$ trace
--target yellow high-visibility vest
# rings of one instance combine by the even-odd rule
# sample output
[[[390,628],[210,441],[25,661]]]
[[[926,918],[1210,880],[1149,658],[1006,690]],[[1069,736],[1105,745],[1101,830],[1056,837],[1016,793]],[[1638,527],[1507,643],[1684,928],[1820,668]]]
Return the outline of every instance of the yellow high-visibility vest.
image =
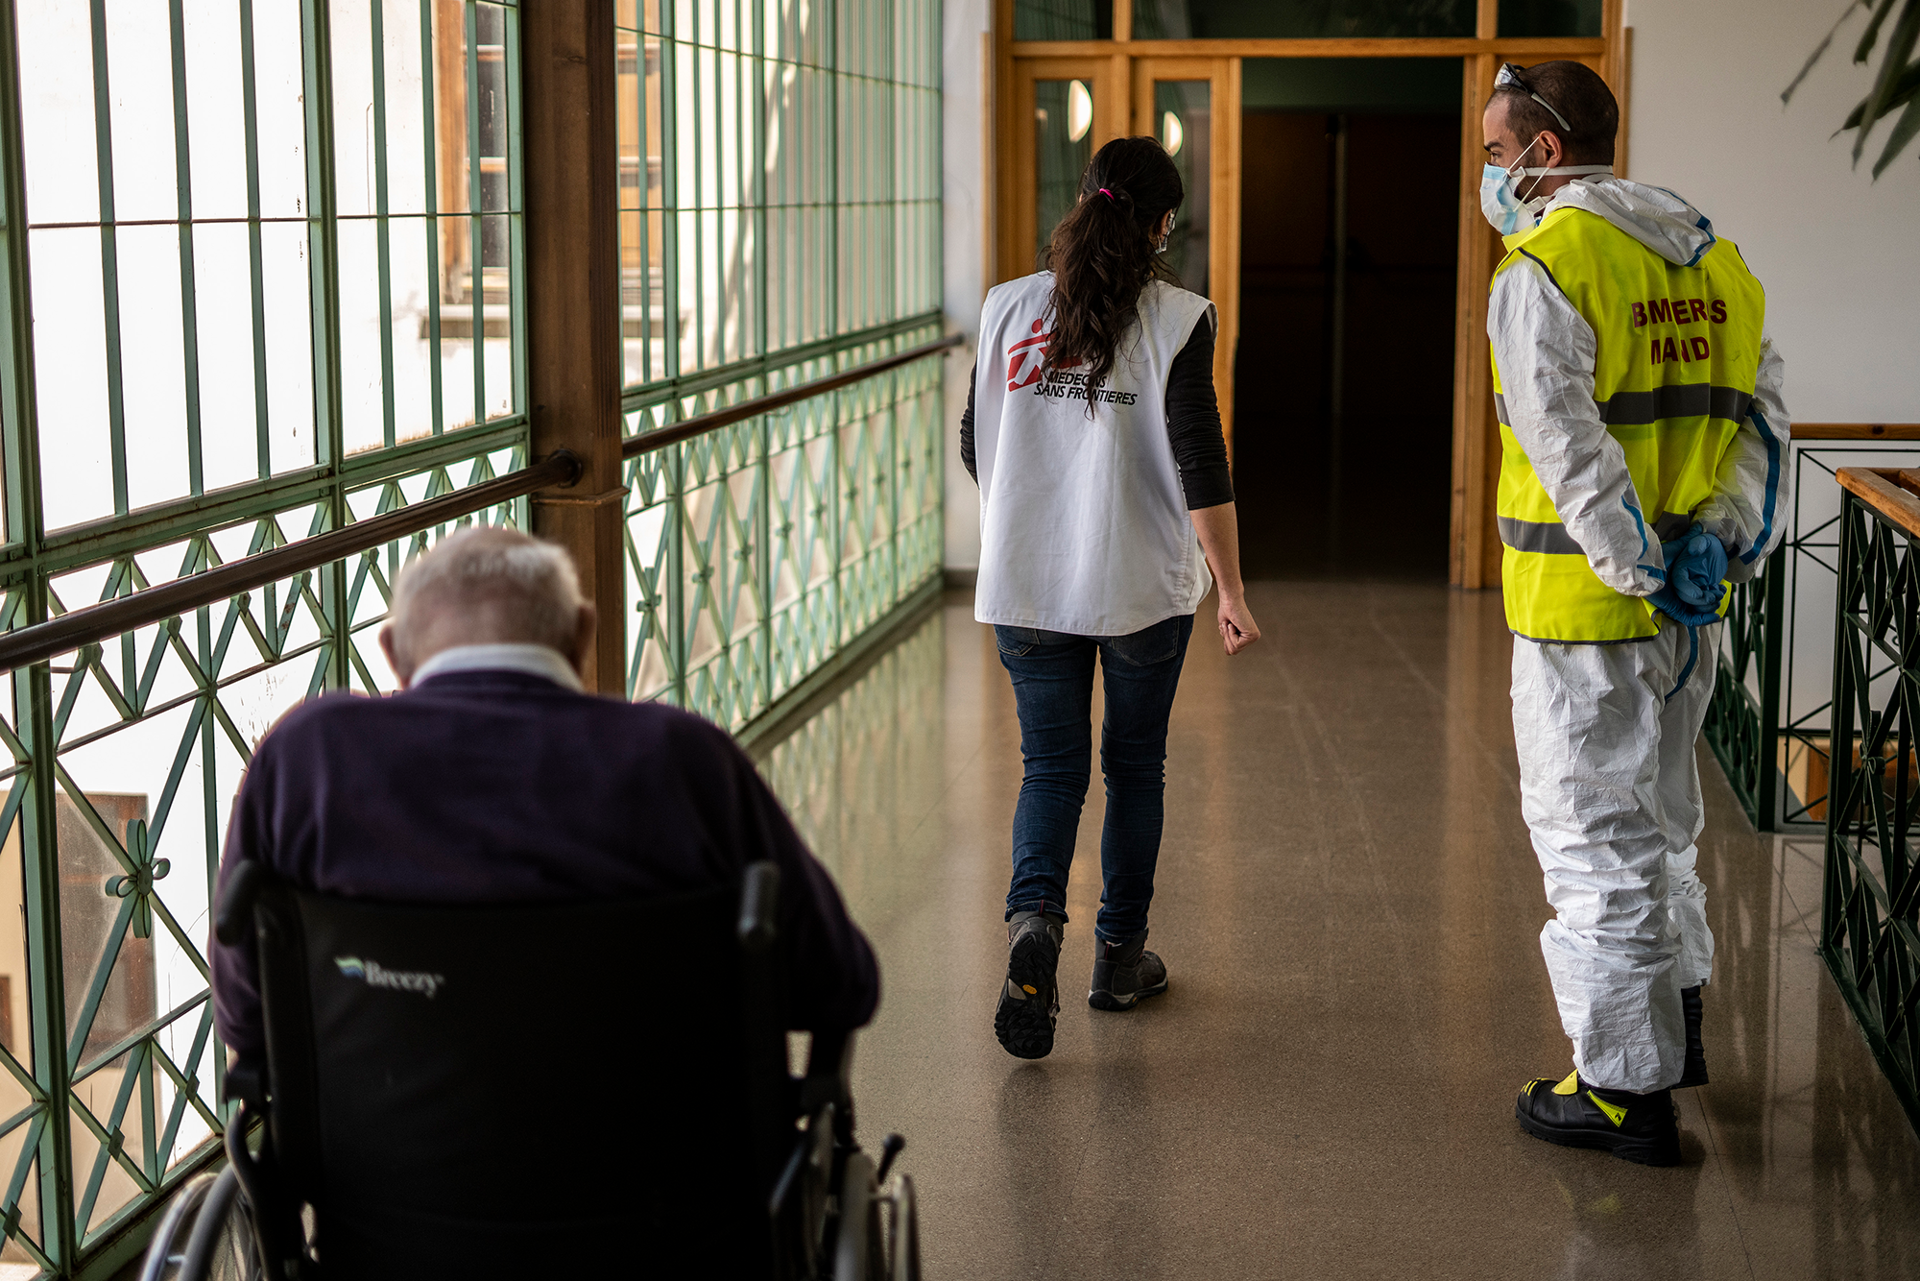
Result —
[[[1509,251],[1494,274],[1514,269],[1523,256],[1534,259],[1595,331],[1594,397],[1607,430],[1623,446],[1648,541],[1672,539],[1687,531],[1693,511],[1710,497],[1720,463],[1746,418],[1755,389],[1764,321],[1764,294],[1731,241],[1716,239],[1689,265],[1671,263],[1598,215],[1572,207],[1553,211],[1536,227],[1506,238]],[[1654,636],[1660,626],[1648,601],[1617,592],[1601,581],[1566,528],[1511,428],[1497,362],[1492,375],[1503,448],[1497,500],[1505,607],[1510,630],[1530,639],[1565,642],[1611,642]]]

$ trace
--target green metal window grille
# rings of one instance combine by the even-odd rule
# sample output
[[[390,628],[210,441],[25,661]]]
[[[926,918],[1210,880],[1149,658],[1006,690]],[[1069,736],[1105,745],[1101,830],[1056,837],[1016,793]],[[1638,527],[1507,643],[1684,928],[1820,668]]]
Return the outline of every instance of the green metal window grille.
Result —
[[[525,465],[517,19],[513,5],[462,0],[174,0],[134,6],[95,0],[0,0],[0,453],[4,458],[0,625],[10,630],[433,497]],[[208,905],[230,805],[254,744],[281,713],[320,689],[386,690],[392,679],[372,640],[399,568],[447,526],[5,676],[0,761],[0,1262],[65,1275],[104,1273],[125,1262],[117,1232],[217,1152],[223,1067],[206,988]],[[472,518],[523,525],[523,501]]]
[[[940,333],[940,12],[937,0],[680,0],[618,0],[616,47],[621,112],[620,205],[624,406],[631,435],[829,374],[926,342]],[[932,588],[941,567],[941,367],[937,357],[630,462],[627,473],[629,694],[684,705],[738,731],[874,625]]]

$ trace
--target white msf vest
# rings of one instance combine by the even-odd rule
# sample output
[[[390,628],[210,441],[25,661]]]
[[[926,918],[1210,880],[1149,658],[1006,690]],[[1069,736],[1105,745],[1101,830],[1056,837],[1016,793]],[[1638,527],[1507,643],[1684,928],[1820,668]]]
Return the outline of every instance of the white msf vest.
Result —
[[[976,362],[974,433],[981,506],[981,560],[976,591],[976,617],[980,622],[1032,627],[1084,636],[1126,635],[1174,616],[1193,614],[1212,582],[1190,520],[1168,434],[1165,395],[1171,364],[1201,320],[1216,324],[1210,301],[1159,280],[1148,283],[1138,302],[1139,321],[1120,342],[1107,383],[1089,390],[1082,371],[1064,370],[1042,377],[1053,274],[1044,272],[994,287],[984,305]]]

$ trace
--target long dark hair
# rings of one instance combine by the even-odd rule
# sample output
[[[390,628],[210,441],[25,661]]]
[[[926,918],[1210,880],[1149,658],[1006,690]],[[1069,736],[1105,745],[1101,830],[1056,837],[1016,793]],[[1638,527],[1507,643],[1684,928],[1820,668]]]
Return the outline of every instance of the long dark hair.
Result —
[[[1053,230],[1044,259],[1055,278],[1051,301],[1054,326],[1043,367],[1049,372],[1086,363],[1088,389],[1103,383],[1115,364],[1118,344],[1135,318],[1138,300],[1148,281],[1157,275],[1171,283],[1176,279],[1156,253],[1155,231],[1163,218],[1184,200],[1184,187],[1176,166],[1156,138],[1141,136],[1111,140],[1095,154],[1080,180],[1078,201]]]

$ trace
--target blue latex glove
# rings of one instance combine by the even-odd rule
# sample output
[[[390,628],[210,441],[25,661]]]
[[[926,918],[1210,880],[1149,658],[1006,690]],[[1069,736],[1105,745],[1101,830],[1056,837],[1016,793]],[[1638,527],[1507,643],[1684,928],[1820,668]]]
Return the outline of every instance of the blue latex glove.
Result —
[[[1718,621],[1718,607],[1726,589],[1723,581],[1727,568],[1727,553],[1720,541],[1705,532],[1697,521],[1685,535],[1662,544],[1667,570],[1667,584],[1649,597],[1650,602],[1663,613],[1688,626],[1702,626]]]
[[[1697,609],[1716,610],[1724,590],[1723,582],[1729,565],[1726,550],[1717,538],[1705,533],[1697,521],[1682,538],[1663,544],[1669,584],[1686,604]]]
[[[1712,607],[1700,608],[1689,604],[1682,599],[1673,585],[1669,583],[1647,598],[1659,611],[1687,626],[1704,626],[1721,621],[1717,612],[1717,599]]]

